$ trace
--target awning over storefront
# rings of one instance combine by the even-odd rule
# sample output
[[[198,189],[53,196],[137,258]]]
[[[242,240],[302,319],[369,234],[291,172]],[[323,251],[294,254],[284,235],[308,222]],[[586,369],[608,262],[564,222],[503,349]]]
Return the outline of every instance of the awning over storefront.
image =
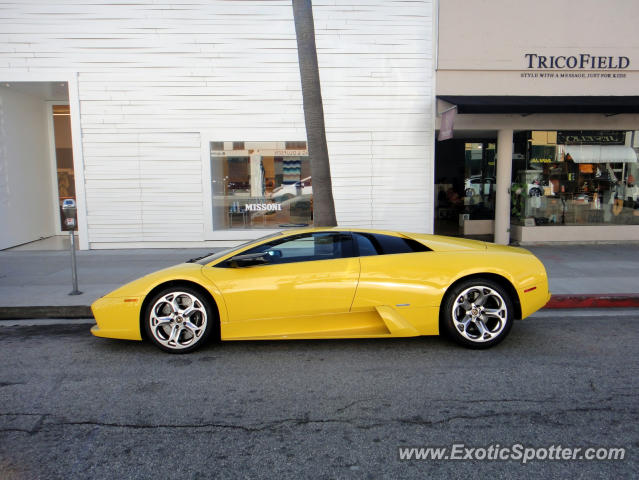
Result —
[[[436,97],[457,107],[457,114],[505,114],[514,113],[523,114],[546,113],[595,113],[610,114],[639,113],[639,96],[453,96],[445,95]]]
[[[570,156],[575,163],[637,163],[637,155],[634,149],[630,147],[618,145],[567,145],[563,147],[565,154]]]

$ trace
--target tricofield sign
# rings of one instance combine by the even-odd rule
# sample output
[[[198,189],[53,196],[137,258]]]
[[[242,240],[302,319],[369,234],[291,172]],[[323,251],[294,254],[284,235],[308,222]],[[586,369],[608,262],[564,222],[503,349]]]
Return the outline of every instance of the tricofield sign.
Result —
[[[591,69],[595,70],[608,69],[615,69],[620,70],[627,69],[630,65],[630,61],[629,57],[623,56],[602,56],[583,53],[575,55],[541,55],[534,53],[524,53],[526,68],[531,69]]]

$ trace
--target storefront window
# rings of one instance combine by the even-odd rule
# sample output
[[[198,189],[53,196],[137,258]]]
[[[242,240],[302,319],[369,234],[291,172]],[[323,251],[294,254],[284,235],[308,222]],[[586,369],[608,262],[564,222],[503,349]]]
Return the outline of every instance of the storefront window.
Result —
[[[525,162],[516,162],[517,168],[513,168],[513,175],[511,212],[514,223],[527,226],[558,225],[639,224],[639,188],[635,182],[638,174],[637,153],[639,149],[639,132],[625,131],[532,131],[527,134],[528,142]]]
[[[228,229],[273,229],[294,226],[304,226],[312,223],[312,182],[306,142],[256,142],[218,141],[209,143],[212,186],[213,225],[215,230]]]

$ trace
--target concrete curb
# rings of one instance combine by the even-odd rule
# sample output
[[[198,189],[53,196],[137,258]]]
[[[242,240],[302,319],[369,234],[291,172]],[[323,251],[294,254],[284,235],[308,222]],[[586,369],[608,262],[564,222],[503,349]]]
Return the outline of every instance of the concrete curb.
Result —
[[[544,309],[571,309],[604,308],[639,308],[639,294],[554,294]],[[92,319],[93,315],[89,306],[21,306],[19,307],[0,307],[0,320],[37,319]]]
[[[89,319],[94,317],[89,306],[20,306],[18,307],[0,307],[0,320],[33,319]]]
[[[591,308],[630,308],[639,307],[639,294],[558,294],[552,296],[550,300],[543,309],[568,309]]]

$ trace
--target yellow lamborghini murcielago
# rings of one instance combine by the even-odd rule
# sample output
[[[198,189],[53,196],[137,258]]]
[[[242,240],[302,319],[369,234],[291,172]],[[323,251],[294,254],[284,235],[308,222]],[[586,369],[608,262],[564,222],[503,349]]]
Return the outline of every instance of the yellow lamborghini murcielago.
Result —
[[[97,300],[92,307],[97,324],[90,330],[95,336],[122,339],[147,340],[168,352],[185,353],[196,349],[212,338],[224,340],[366,338],[404,337],[445,333],[467,347],[484,348],[497,344],[506,337],[515,319],[525,318],[545,305],[550,297],[546,272],[541,262],[527,250],[476,241],[432,235],[334,227],[285,231],[153,273],[125,285]]]

